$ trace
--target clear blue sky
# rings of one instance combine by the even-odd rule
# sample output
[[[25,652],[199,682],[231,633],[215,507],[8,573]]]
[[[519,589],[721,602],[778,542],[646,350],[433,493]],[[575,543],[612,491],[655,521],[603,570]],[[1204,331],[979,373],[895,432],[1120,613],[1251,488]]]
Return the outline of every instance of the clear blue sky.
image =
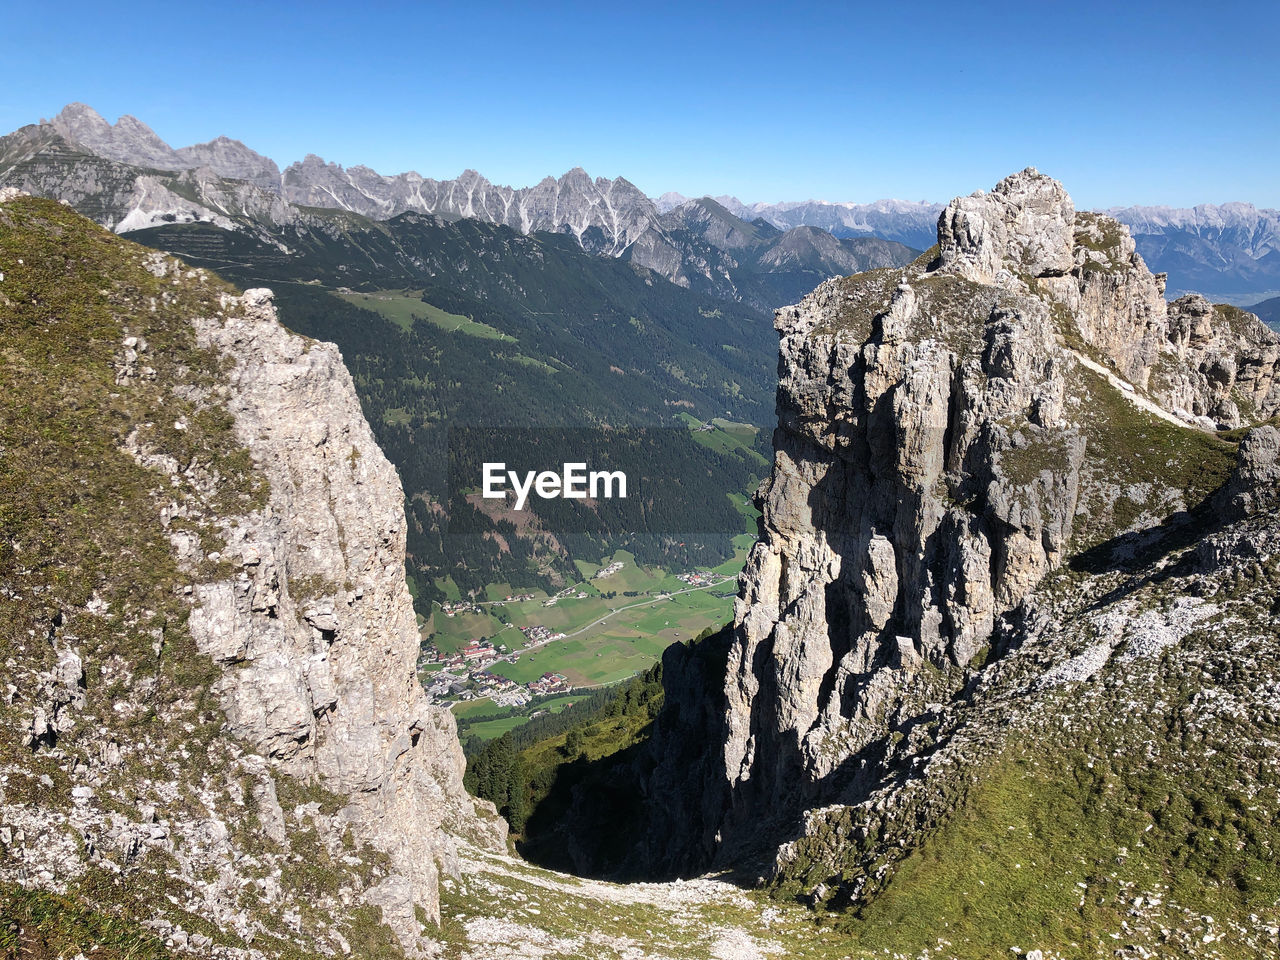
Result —
[[[443,180],[473,167],[496,182],[522,186],[580,165],[596,176],[626,176],[647,193],[734,194],[744,200],[821,199],[867,201],[884,197],[938,200],[988,187],[1005,174],[1032,163],[1063,181],[1081,206],[1242,201],[1280,208],[1280,4],[1255,2],[903,4],[653,3],[351,3],[170,3],[9,5],[0,35],[0,128],[6,131],[54,114],[68,101],[85,101],[109,119],[133,113],[177,147],[226,133],[285,164],[312,152],[347,166],[363,162],[386,174],[411,169]]]

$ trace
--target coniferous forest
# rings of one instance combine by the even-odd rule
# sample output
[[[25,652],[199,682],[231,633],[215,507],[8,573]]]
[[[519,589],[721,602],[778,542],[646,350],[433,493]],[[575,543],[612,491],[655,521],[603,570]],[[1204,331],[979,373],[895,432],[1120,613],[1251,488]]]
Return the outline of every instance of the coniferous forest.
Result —
[[[551,234],[521,235],[508,228],[466,220],[449,223],[431,217],[404,215],[373,227],[351,222],[329,235],[292,233],[279,238],[295,252],[286,258],[272,244],[198,224],[166,226],[137,232],[135,238],[178,253],[193,264],[209,266],[245,287],[270,284],[283,322],[305,335],[338,343],[380,444],[402,475],[409,519],[409,572],[420,607],[443,596],[435,581],[450,575],[464,595],[496,582],[550,590],[576,574],[573,559],[593,560],[622,547],[643,563],[714,565],[732,555],[731,539],[744,523],[727,494],[749,495],[762,471],[761,459],[741,450],[714,450],[696,442],[688,423],[716,418],[761,425],[771,419],[776,339],[769,318],[756,310],[691,292],[627,262],[587,255],[572,238]],[[565,461],[612,460],[644,478],[628,501],[601,501],[590,507],[564,500],[531,500],[525,515],[495,516],[472,496],[480,462],[497,455],[556,468]],[[340,297],[337,292],[379,291],[397,285],[421,298],[422,308],[396,320]],[[472,482],[450,484],[450,465],[469,465]],[[464,329],[447,329],[440,316],[467,319]],[[757,453],[767,452],[769,434],[756,436]]]

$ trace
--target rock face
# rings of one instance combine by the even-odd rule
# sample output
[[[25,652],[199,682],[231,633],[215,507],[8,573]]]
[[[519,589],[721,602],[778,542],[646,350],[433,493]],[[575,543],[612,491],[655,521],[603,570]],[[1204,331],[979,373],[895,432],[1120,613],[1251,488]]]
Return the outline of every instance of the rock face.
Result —
[[[1073,247],[1074,206],[1062,185],[1030,168],[1021,175],[1002,180],[991,194],[978,193],[951,201],[938,220],[938,237],[942,266],[979,283],[995,283],[1007,270],[1035,277],[1062,276],[1074,266]]]
[[[651,788],[658,808],[671,799],[671,846],[645,855],[666,867],[687,868],[676,849],[702,850],[703,862],[734,863],[772,830],[786,830],[805,809],[861,795],[883,774],[889,731],[906,729],[963,690],[974,664],[989,656],[998,629],[1069,556],[1079,558],[1204,501],[1227,474],[1200,430],[1267,418],[1278,413],[1276,337],[1255,320],[1189,301],[1164,305],[1163,278],[1149,273],[1122,224],[1076,211],[1062,185],[1030,168],[1001,182],[993,192],[955,199],[938,217],[939,256],[900,270],[880,270],[824,284],[800,304],[777,312],[781,360],[773,472],[758,492],[762,533],[746,564],[728,648],[722,713],[706,729],[722,764],[700,793],[723,798],[723,815],[680,790],[661,762],[662,732],[688,739],[692,700],[678,697],[684,680],[667,680],[683,721],[660,719]],[[1256,461],[1266,461],[1267,434],[1258,434]],[[1164,446],[1147,461],[1143,450],[1158,435]]]
[[[465,836],[499,850],[504,846],[501,820],[478,820],[461,782],[465,764],[450,713],[430,704],[416,676],[418,634],[403,571],[406,528],[398,476],[375,442],[336,347],[304,341],[278,324],[268,290],[246,291],[241,312],[231,320],[195,319],[199,341],[213,346],[231,362],[228,408],[235,418],[235,432],[272,488],[267,509],[227,520],[223,560],[238,569],[233,578],[197,586],[190,627],[199,647],[227,669],[219,686],[232,734],[258,748],[285,772],[350,798],[341,815],[363,839],[389,855],[400,879],[382,883],[377,899],[385,914],[407,914],[397,931],[410,944],[416,932],[413,903],[438,922],[437,864],[456,874],[456,837]],[[192,539],[174,535],[179,552],[199,551]]]
[[[207,169],[224,178],[248,181],[268,191],[280,194],[282,181],[280,170],[274,161],[252,150],[239,141],[220,136],[206,143],[181,148],[173,152],[181,165],[180,169]]]
[[[23,377],[28,391],[3,402],[5,535],[0,542],[0,651],[7,671],[0,706],[0,885],[75,894],[86,908],[138,917],[170,947],[208,956],[214,943],[183,928],[211,923],[232,956],[253,960],[280,953],[281,937],[311,953],[402,951],[407,957],[431,954],[440,872],[457,874],[460,844],[505,853],[505,823],[463,788],[464,760],[450,712],[431,703],[415,675],[419,638],[404,575],[406,525],[399,477],[374,440],[337,347],[293,335],[278,323],[269,290],[235,293],[210,274],[116,238],[59,204],[6,192],[0,200],[1,296],[10,335],[4,358],[6,376]],[[142,914],[131,899],[156,898]],[[60,399],[74,382],[75,403]]]
[[[111,124],[88,105],[81,103],[72,103],[65,107],[51,123],[52,128],[67,140],[82,144],[100,156],[123,163],[156,169],[182,169],[185,165],[174,150],[143,122],[130,115],[122,116],[115,125]]]

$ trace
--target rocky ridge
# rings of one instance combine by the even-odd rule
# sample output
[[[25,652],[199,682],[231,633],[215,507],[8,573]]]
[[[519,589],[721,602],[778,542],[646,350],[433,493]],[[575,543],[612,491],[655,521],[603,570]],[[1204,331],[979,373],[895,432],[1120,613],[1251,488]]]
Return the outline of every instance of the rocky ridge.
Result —
[[[923,695],[940,695],[986,643],[997,619],[1016,606],[1064,560],[1099,541],[1193,506],[1211,489],[1189,489],[1170,476],[1143,478],[1141,491],[1114,496],[1115,467],[1096,432],[1124,430],[1123,418],[1144,416],[1134,399],[1168,411],[1191,427],[1230,428],[1280,412],[1276,337],[1254,319],[1218,316],[1191,334],[1187,314],[1201,305],[1179,302],[1165,308],[1159,278],[1149,273],[1121,224],[1076,212],[1060,184],[1030,169],[1001,182],[992,193],[958,198],[940,215],[937,261],[827,284],[797,308],[778,312],[783,373],[773,475],[760,491],[764,535],[748,561],[729,660],[724,770],[732,792],[767,796],[796,789],[796,773],[815,789],[882,733],[886,718]],[[1125,379],[1127,390],[1096,382],[1089,355]],[[1116,393],[1112,423],[1098,424],[1100,396]],[[942,687],[919,667],[925,663],[941,671]],[[1169,442],[1201,446],[1193,434]]]
[[[988,903],[980,883],[1020,886],[1051,926],[1073,908],[1078,884],[1101,909],[1083,928],[1033,944],[1048,958],[1074,938],[1130,937],[1133,957],[1173,941],[1197,956],[1222,956],[1194,904],[1231,912],[1238,944],[1266,942],[1267,925],[1204,877],[1236,868],[1202,864],[1181,875],[1156,853],[1130,860],[1131,827],[1110,824],[1127,809],[1154,818],[1143,842],[1154,850],[1178,849],[1185,826],[1149,799],[1162,777],[1184,777],[1185,795],[1214,808],[1239,789],[1262,805],[1253,832],[1279,808],[1275,755],[1207,759],[1239,736],[1273,743],[1274,691],[1257,681],[1280,651],[1270,616],[1274,586],[1275,429],[1218,433],[1276,417],[1276,337],[1249,316],[1189,298],[1168,304],[1121,223],[1077,211],[1059,183],[1029,169],[984,192],[952,201],[938,219],[939,246],[910,265],[825,283],[798,306],[777,311],[781,358],[773,473],[760,489],[761,535],[748,560],[731,628],[693,648],[672,648],[663,660],[667,703],[632,770],[651,827],[614,870],[654,876],[722,866],[857,915],[847,923],[863,943],[982,957],[1011,928],[1007,909],[974,926],[946,891]],[[1040,867],[1018,875],[997,840],[971,850],[961,825],[1009,815],[1009,796],[1034,798],[1011,822],[1073,803],[1085,811],[1028,823],[1024,848]],[[1120,780],[1102,799],[1076,796],[1080,778],[1104,761]],[[1167,730],[1210,701],[1198,732],[1163,748]],[[1111,855],[1133,868],[1108,878],[1073,866]],[[1097,819],[1091,846],[1060,831]],[[1252,833],[1242,856],[1265,856],[1267,838]],[[1109,912],[1128,897],[1139,905],[1123,923]],[[583,846],[582,868],[601,869],[599,854]],[[956,883],[928,881],[943,869]]]
[[[224,136],[204,144],[174,150],[141,121],[127,115],[112,125],[85,104],[70,104],[46,127],[99,157],[153,171],[202,170],[222,178],[244,181],[293,204],[343,210],[382,220],[410,210],[451,219],[468,217],[506,225],[525,233],[535,230],[568,233],[590,252],[618,255],[631,250],[638,261],[675,281],[720,283],[715,266],[701,263],[698,250],[690,251],[682,269],[663,270],[671,257],[671,214],[684,205],[713,203],[744,224],[759,221],[782,232],[811,226],[840,239],[888,241],[919,249],[932,245],[942,204],[888,200],[862,204],[819,201],[746,204],[731,196],[697,199],[670,192],[651,200],[624,179],[591,178],[579,169],[520,189],[496,185],[470,169],[454,180],[437,181],[411,172],[387,177],[364,166],[345,168],[312,155],[281,172],[275,162]],[[1147,207],[1113,208],[1102,213],[1127,225],[1144,259],[1173,278],[1172,294],[1195,292],[1241,305],[1280,291],[1280,213],[1241,202],[1183,208]],[[193,211],[189,190],[172,197],[153,191],[141,198],[128,230],[153,225],[172,215],[187,223]],[[194,218],[211,221],[219,206],[212,203],[210,213]]]
[[[417,631],[403,573],[405,524],[399,478],[374,441],[336,347],[292,335],[277,323],[269,291],[234,292],[210,275],[112,237],[56,204],[11,195],[0,212],[9,373],[28,382],[27,396],[11,398],[0,446],[6,456],[3,586],[6,681],[0,798],[1,882],[73,897],[90,908],[124,912],[173,947],[218,956],[271,957],[289,945],[307,955],[369,950],[381,941],[410,956],[431,953],[430,926],[439,920],[438,877],[459,872],[458,843],[502,851],[506,825],[462,788],[464,762],[450,713],[431,704],[416,678]],[[67,458],[89,457],[96,470],[92,484]],[[59,402],[56,383],[75,384],[75,403]],[[31,433],[41,421],[62,432]]]
[[[342,230],[342,215],[383,221],[407,214],[437,217],[444,220],[472,219],[505,226],[523,234],[539,231],[570,235],[587,253],[624,258],[677,284],[770,310],[830,276],[909,260],[912,251],[896,243],[869,237],[837,240],[806,227],[795,235],[770,228],[764,234],[711,201],[697,201],[662,215],[652,201],[625,179],[592,178],[579,168],[520,190],[494,184],[470,169],[454,180],[439,181],[411,172],[388,177],[362,165],[346,168],[311,155],[281,171],[274,162],[229,137],[174,150],[138,119],[125,115],[113,126],[85,104],[71,104],[51,121],[22,128],[0,140],[0,180],[27,192],[69,201],[76,209],[119,233],[174,224],[209,223],[228,231],[244,232],[289,253],[292,232],[334,234]],[[753,237],[746,249],[732,243],[734,233]],[[697,215],[707,206],[718,208],[711,217]]]

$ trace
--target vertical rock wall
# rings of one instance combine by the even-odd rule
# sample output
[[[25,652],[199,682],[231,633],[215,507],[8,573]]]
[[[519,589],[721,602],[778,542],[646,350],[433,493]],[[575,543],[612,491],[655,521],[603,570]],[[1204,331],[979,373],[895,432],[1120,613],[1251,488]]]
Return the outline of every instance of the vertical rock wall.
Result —
[[[1150,274],[1122,224],[1091,214],[1078,214],[1062,185],[1030,168],[983,193],[954,200],[939,217],[937,259],[825,283],[799,305],[778,311],[780,377],[773,475],[760,487],[761,535],[746,564],[729,645],[722,724],[708,732],[721,749],[724,779],[707,790],[723,790],[728,811],[718,824],[700,823],[693,843],[711,843],[726,864],[775,826],[785,830],[806,807],[852,798],[874,781],[889,734],[964,687],[967,668],[987,643],[993,626],[1071,553],[1079,516],[1107,498],[1085,498],[1089,436],[1101,429],[1092,389],[1127,390],[1118,409],[1137,407],[1189,428],[1231,426],[1278,412],[1276,338],[1258,324],[1219,315],[1199,323],[1197,303],[1164,304],[1163,277]],[[1092,531],[1111,521],[1090,516]]]
[[[250,515],[221,518],[227,546],[220,553],[228,578],[196,586],[190,627],[201,649],[225,668],[218,688],[233,735],[261,750],[281,771],[349,798],[336,818],[389,857],[396,873],[369,894],[406,946],[415,946],[420,929],[414,905],[438,921],[437,869],[456,870],[456,837],[498,850],[505,850],[505,825],[486,804],[471,799],[461,785],[465,764],[452,716],[429,702],[417,679],[418,631],[404,575],[406,523],[399,477],[376,444],[336,347],[290,334],[278,323],[268,290],[251,290],[230,318],[194,320],[201,343],[216,347],[227,361],[227,406],[237,435],[272,488],[268,506]],[[183,559],[194,559],[202,551],[197,537],[176,531],[171,538]]]

